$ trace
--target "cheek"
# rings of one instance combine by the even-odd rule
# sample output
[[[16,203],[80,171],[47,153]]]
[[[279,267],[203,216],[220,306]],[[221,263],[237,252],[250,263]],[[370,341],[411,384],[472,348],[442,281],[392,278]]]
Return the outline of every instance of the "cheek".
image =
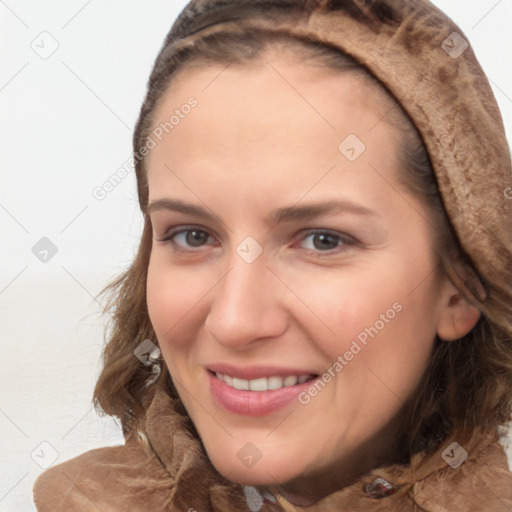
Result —
[[[404,291],[408,287],[400,283],[398,278],[392,277],[374,266],[363,271],[349,268],[337,273],[330,273],[322,269],[310,275],[299,273],[293,276],[290,274],[285,277],[296,295],[295,319],[300,320],[304,328],[309,328],[311,340],[320,339],[323,345],[330,348],[335,353],[347,347],[350,341],[358,339],[364,345],[365,340],[369,339],[368,331],[381,333],[389,329],[390,324],[396,324],[399,317],[404,317],[403,311],[405,304],[411,302]],[[303,314],[298,314],[300,307],[304,310]]]
[[[350,389],[359,397],[365,392],[379,400],[388,396],[391,400],[395,394],[401,400],[405,400],[416,386],[428,363],[436,334],[436,293],[430,281],[419,285],[414,266],[404,267],[410,270],[400,273],[400,266],[396,266],[394,272],[380,272],[375,269],[367,273],[349,272],[338,280],[318,278],[314,280],[315,286],[297,285],[296,292],[318,317],[308,314],[308,320],[302,320],[302,328],[309,333],[309,337],[316,345],[317,350],[323,352],[327,364],[331,366],[342,357],[342,368],[338,365],[333,371],[340,376],[339,382],[345,390]]]
[[[364,328],[363,334],[366,341],[361,351],[360,367],[354,370],[360,380],[364,381],[362,394],[374,404],[375,410],[390,414],[402,406],[412,394],[421,380],[430,359],[435,338],[435,330],[432,323],[431,311],[423,308],[421,302],[403,296],[399,302],[395,302],[396,310],[386,310],[380,318]],[[351,369],[344,376],[350,379]]]
[[[186,344],[188,340],[183,328],[191,323],[191,319],[201,313],[201,300],[207,292],[210,287],[207,279],[202,279],[200,270],[183,269],[169,266],[160,254],[152,255],[148,267],[147,290],[147,302],[149,317],[164,352],[168,345]]]

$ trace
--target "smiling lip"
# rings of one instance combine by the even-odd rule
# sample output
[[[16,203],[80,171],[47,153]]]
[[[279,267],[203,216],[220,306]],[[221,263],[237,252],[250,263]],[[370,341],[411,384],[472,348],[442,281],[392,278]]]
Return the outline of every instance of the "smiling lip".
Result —
[[[208,368],[206,373],[213,398],[221,407],[231,413],[248,416],[257,417],[273,413],[294,401],[300,393],[306,390],[318,377],[314,377],[306,382],[273,390],[261,391],[253,391],[239,390],[232,387],[215,375],[215,371],[242,379],[251,380],[263,377],[296,375],[313,374],[315,373],[302,370],[264,367],[253,367],[249,369],[235,369],[226,365],[216,365]],[[225,371],[213,370],[221,367]]]
[[[215,373],[220,373],[241,379],[251,380],[266,377],[279,376],[283,377],[296,375],[297,376],[308,374],[319,375],[316,371],[309,369],[287,368],[272,366],[253,366],[244,368],[240,367],[236,367],[228,364],[220,363],[218,364],[209,365],[205,368]]]

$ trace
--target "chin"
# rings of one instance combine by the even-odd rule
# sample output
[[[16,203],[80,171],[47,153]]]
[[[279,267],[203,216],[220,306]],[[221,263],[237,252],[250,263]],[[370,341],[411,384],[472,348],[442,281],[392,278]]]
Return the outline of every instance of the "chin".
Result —
[[[233,482],[241,485],[262,486],[273,486],[286,483],[296,477],[297,468],[290,463],[287,468],[283,465],[283,461],[276,462],[275,464],[268,460],[264,462],[263,457],[252,465],[245,466],[235,454],[235,459],[226,460],[225,456],[220,458],[209,457],[216,470],[227,479]],[[293,466],[294,472],[289,471]]]

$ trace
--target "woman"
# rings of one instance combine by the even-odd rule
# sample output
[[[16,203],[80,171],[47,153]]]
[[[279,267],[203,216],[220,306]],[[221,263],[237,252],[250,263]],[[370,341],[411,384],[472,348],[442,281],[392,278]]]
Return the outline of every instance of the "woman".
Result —
[[[47,470],[35,484],[37,510],[266,511],[299,510],[404,511],[507,510],[512,507],[512,478],[499,437],[500,427],[510,419],[512,392],[512,237],[510,156],[498,108],[487,81],[462,33],[446,16],[425,0],[364,1],[235,1],[202,0],[190,2],[169,32],[154,66],[134,136],[138,192],[145,225],[137,257],[129,270],[110,287],[114,321],[94,399],[100,409],[121,419],[126,445],[94,450]]]

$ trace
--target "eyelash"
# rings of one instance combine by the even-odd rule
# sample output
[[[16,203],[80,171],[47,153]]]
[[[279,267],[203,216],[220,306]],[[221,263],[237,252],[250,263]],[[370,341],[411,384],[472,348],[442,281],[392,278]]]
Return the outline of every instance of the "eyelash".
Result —
[[[310,253],[321,254],[329,254],[339,253],[347,250],[347,247],[357,245],[358,241],[351,236],[326,229],[311,229],[302,235],[301,240],[304,240],[315,235],[328,235],[337,238],[340,245],[332,249],[326,250],[325,251],[318,249],[304,249]],[[170,242],[173,246],[177,247],[177,251],[186,253],[197,252],[193,249],[184,249],[175,242],[173,238],[180,234],[195,231],[205,233],[209,237],[213,237],[207,231],[197,226],[188,225],[171,229],[161,238],[156,240],[160,242]],[[199,249],[205,246],[199,246]]]

